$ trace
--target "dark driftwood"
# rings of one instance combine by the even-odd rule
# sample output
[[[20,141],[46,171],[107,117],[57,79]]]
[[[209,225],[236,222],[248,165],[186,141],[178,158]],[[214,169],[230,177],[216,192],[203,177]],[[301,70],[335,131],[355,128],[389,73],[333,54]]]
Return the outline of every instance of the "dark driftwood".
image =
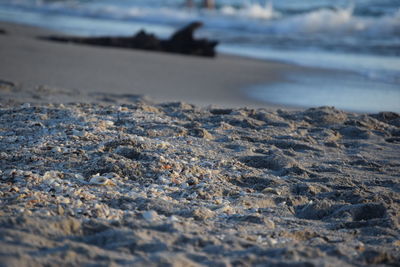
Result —
[[[107,36],[101,37],[65,37],[55,36],[41,37],[43,39],[60,42],[68,42],[100,46],[126,48],[133,49],[137,49],[175,53],[190,55],[209,57],[213,57],[216,55],[215,48],[218,43],[217,41],[211,41],[207,39],[194,39],[193,35],[195,30],[196,30],[202,26],[202,22],[194,22],[175,32],[169,39],[165,40],[159,39],[155,35],[147,33],[142,30],[135,35],[130,37],[111,37]]]

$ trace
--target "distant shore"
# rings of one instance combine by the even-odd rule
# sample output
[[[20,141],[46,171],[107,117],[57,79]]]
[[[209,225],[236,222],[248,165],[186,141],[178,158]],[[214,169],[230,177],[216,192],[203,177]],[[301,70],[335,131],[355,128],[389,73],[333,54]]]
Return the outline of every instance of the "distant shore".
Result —
[[[216,59],[209,59],[160,53],[121,49],[105,48],[72,44],[61,44],[37,39],[38,36],[44,36],[52,34],[60,34],[43,29],[4,22],[0,22],[0,26],[7,34],[0,35],[0,56],[3,62],[0,67],[0,80],[17,84],[19,88],[18,94],[9,94],[14,101],[43,102],[96,102],[103,100],[112,102],[124,101],[137,95],[145,96],[156,102],[175,101],[184,101],[203,106],[212,105],[227,107],[284,107],[277,105],[269,104],[249,97],[245,90],[253,85],[275,83],[283,80],[287,74],[295,74],[304,75],[321,71],[327,71],[297,66],[282,63],[264,61],[220,54]],[[46,87],[57,88],[58,92],[33,92],[38,87]]]

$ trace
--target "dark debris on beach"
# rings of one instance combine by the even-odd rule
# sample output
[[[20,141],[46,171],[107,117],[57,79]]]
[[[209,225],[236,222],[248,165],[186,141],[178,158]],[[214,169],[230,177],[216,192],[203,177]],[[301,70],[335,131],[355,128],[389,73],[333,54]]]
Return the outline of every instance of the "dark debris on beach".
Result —
[[[217,46],[218,42],[213,40],[203,39],[195,39],[193,35],[195,31],[204,25],[200,22],[194,22],[178,30],[168,39],[164,40],[157,37],[153,34],[150,34],[142,30],[130,37],[107,36],[101,37],[84,37],[62,36],[56,36],[40,37],[42,39],[59,42],[83,44],[108,47],[136,49],[151,51],[157,51],[204,57],[215,57],[216,55],[215,47]]]

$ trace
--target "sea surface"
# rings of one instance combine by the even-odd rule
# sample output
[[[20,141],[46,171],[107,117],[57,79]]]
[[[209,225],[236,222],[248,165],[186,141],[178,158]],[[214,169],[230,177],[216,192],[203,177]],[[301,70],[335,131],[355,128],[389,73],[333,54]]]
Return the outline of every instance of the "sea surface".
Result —
[[[302,77],[288,75],[284,82],[270,85],[258,84],[251,88],[243,88],[249,96],[269,102],[309,107],[312,106],[331,105],[351,111],[393,111],[400,112],[400,0],[284,0],[266,1],[216,0],[216,7],[213,11],[202,8],[199,0],[191,7],[186,6],[184,0],[12,0],[0,0],[0,20],[21,23],[48,28],[70,34],[87,36],[110,35],[130,35],[142,29],[166,38],[178,28],[197,19],[206,25],[197,33],[198,37],[215,38],[222,43],[217,47],[220,52],[315,67],[349,71],[341,77],[321,75]]]

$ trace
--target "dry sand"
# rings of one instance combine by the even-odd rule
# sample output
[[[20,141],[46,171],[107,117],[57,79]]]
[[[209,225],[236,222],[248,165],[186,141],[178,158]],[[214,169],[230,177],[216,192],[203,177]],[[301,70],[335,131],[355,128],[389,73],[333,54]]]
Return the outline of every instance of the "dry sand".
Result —
[[[118,266],[123,265],[154,266],[358,266],[370,264],[398,266],[400,252],[399,227],[400,205],[400,118],[399,114],[385,113],[368,116],[341,112],[332,108],[311,109],[301,112],[280,110],[273,112],[260,109],[201,109],[182,103],[154,105],[139,102],[134,104],[108,106],[92,104],[2,106],[0,110],[0,206],[0,261],[5,266]]]
[[[51,44],[32,39],[25,27],[9,26],[6,30],[14,29],[14,35],[0,36],[0,55],[8,64],[1,64],[0,105],[0,266],[323,266],[399,266],[400,256],[400,115],[395,113],[365,114],[347,113],[328,107],[297,111],[242,108],[227,109],[194,106],[182,103],[154,103],[132,95],[150,91],[154,85],[154,97],[162,99],[162,86],[184,93],[183,85],[189,86],[191,80],[176,79],[186,73],[197,79],[192,88],[220,88],[243,105],[258,103],[243,99],[238,85],[227,79],[233,73],[244,77],[232,77],[237,83],[262,80],[263,73],[269,73],[270,80],[283,71],[310,71],[277,63],[265,63],[223,56],[215,61],[175,56]],[[131,92],[127,87],[108,90],[121,83],[141,83],[147,90]],[[221,71],[227,67],[230,71],[219,75],[207,72],[203,83],[195,70],[217,69]],[[164,61],[177,67],[168,71],[174,79],[169,80],[159,63]],[[113,69],[120,64],[134,67],[135,71],[115,70],[106,76],[102,71]],[[81,101],[98,103],[54,104],[50,102]],[[149,78],[149,70],[155,71],[164,78]],[[244,63],[253,66],[255,71],[240,70]],[[202,104],[212,98],[212,91],[206,91]],[[75,61],[80,54],[80,64],[91,69],[79,67]],[[225,103],[216,96],[217,105]],[[65,57],[59,51],[68,51]],[[140,58],[140,64],[131,63]],[[62,66],[60,73],[55,66]],[[118,55],[118,63],[112,60]],[[131,80],[125,77],[130,72]],[[143,88],[137,85],[128,88]]]

